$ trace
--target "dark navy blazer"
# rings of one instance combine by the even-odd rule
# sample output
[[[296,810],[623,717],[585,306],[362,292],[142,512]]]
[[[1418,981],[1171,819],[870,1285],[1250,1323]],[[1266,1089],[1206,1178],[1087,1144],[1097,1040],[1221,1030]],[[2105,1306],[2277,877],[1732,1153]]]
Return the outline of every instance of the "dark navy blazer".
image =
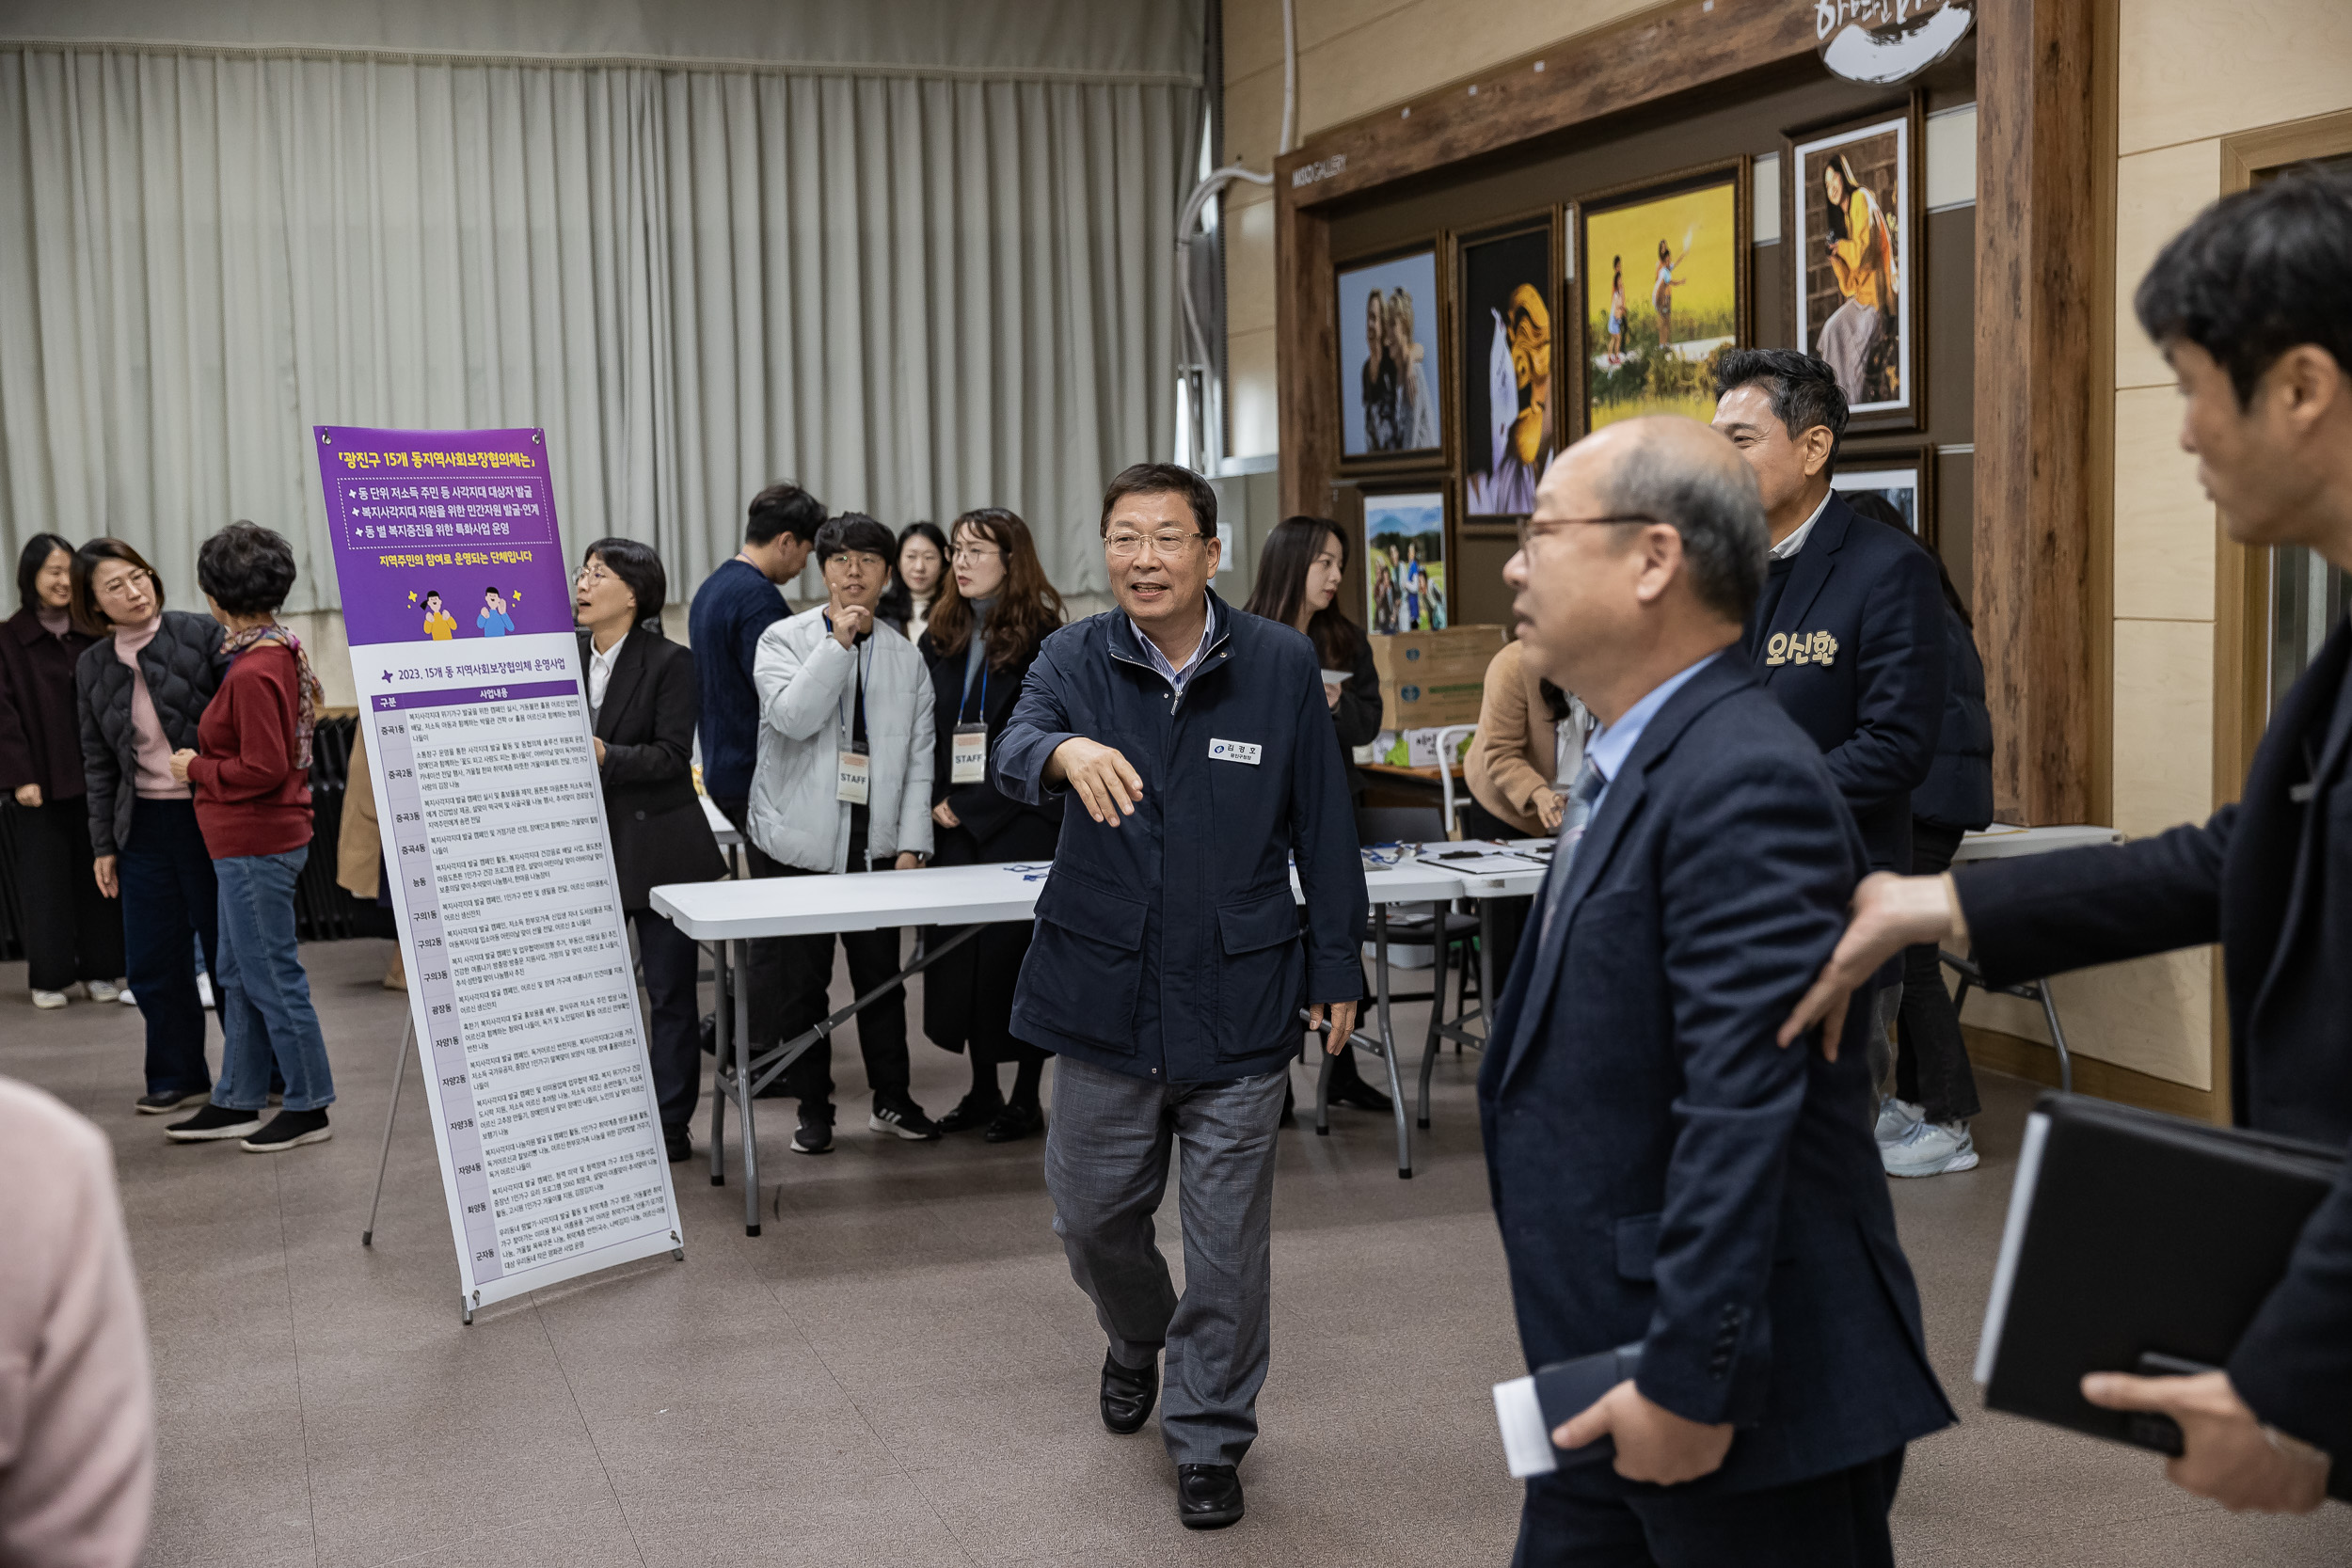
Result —
[[[2352,626],[2341,620],[2318,657],[2283,699],[2258,746],[2240,800],[2223,806],[2205,822],[2124,844],[1965,866],[1954,876],[1975,955],[1990,979],[2011,981],[2220,942],[2228,1010],[2232,1109],[2239,1125],[2338,1146],[2352,1146]],[[2333,1454],[2339,1477],[2352,1461],[2352,1159],[2304,1228],[2283,1280],[2270,1291],[2226,1367],[2239,1394],[2263,1419]]]
[[[1859,825],[1872,869],[1910,870],[1910,792],[1926,779],[1935,753],[1947,698],[1946,608],[1935,562],[1914,543],[1886,525],[1860,516],[1834,493],[1801,550],[1768,626],[1751,619],[1744,646],[1760,680],[1825,755],[1831,776]]]
[[[1649,722],[1587,829],[1549,930],[1544,888],[1499,1006],[1479,1086],[1485,1144],[1522,1341],[1530,1368],[1641,1340],[1643,1395],[1689,1419],[1739,1425],[1724,1467],[1692,1487],[1739,1492],[1797,1481],[1877,1458],[1955,1419],[1925,1355],[1915,1284],[1899,1246],[1870,1122],[1865,1006],[1851,1009],[1838,1062],[1826,1062],[1811,1038],[1784,1051],[1773,1036],[1836,943],[1865,852],[1817,751],[1735,657],[1716,659],[1677,691]]]
[[[1357,999],[1364,991],[1358,939],[1369,907],[1350,800],[1312,644],[1294,628],[1218,604],[1213,642],[1177,703],[1123,611],[1100,613],[1046,638],[990,759],[990,777],[1010,800],[1060,805],[1063,824],[1013,1004],[1011,1033],[1023,1041],[1132,1076],[1172,1082],[1221,1082],[1275,1071],[1298,1053],[1300,1004]],[[1073,792],[1046,788],[1042,774],[1054,749],[1076,735],[1117,748],[1143,781],[1144,798],[1115,829],[1094,822]],[[1306,900],[1305,930],[1290,886],[1292,854]]]

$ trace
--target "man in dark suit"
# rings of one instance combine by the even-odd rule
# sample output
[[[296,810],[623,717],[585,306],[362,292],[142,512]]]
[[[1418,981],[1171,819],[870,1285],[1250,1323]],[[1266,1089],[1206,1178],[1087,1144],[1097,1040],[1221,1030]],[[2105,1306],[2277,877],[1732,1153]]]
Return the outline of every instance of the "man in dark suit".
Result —
[[[2255,756],[2241,798],[2206,820],[2135,843],[2000,862],[1936,878],[1871,877],[1856,891],[1851,926],[1834,958],[1782,1032],[1787,1039],[1839,1008],[1858,979],[1908,942],[1970,942],[1989,980],[2000,983],[2219,941],[2228,995],[2233,1114],[2241,1126],[2335,1144],[2352,1142],[2352,632],[2341,620],[2317,657],[2277,708]],[[2352,183],[2340,176],[2294,175],[2212,205],[2159,255],[2135,301],[2141,326],[2164,350],[2186,403],[2181,438],[2233,540],[2261,546],[2303,546],[2340,570],[2352,570]],[[2162,1411],[2183,1427],[2186,1451],[2169,1465],[2175,1483],[2234,1508],[2304,1512],[2321,1503],[2330,1465],[2352,1463],[2352,1164],[2348,1164],[2222,1371],[2160,1380],[2101,1372],[2085,1379],[2085,1397],[2114,1408]]]
[[[1818,745],[1862,833],[1872,870],[1911,871],[1911,790],[1925,781],[1932,764],[1947,691],[1945,612],[1934,562],[1894,530],[1853,512],[1830,487],[1849,406],[1828,363],[1792,349],[1728,351],[1718,363],[1715,429],[1728,436],[1758,478],[1771,538],[1765,584],[1746,623],[1744,652],[1766,687]],[[1875,1081],[1886,1079],[1901,990],[1901,969],[1894,964],[1877,979],[1869,1049]],[[1881,1108],[1876,1132],[1883,1152],[1899,1148],[1914,1130],[1905,1103],[1889,1099]],[[1964,1124],[1957,1130],[1953,1159],[1974,1155]]]
[[[1552,1434],[1564,1449],[1613,1437],[1614,1465],[1575,1464],[1529,1482],[1517,1564],[1798,1565],[1891,1564],[1887,1517],[1907,1443],[1953,1420],[1924,1352],[1916,1293],[1868,1134],[1865,1053],[1786,1053],[1773,1040],[1786,1005],[1836,939],[1840,910],[1866,855],[1820,752],[1759,684],[1735,648],[1763,574],[1765,523],[1755,480],[1727,442],[1689,420],[1657,418],[1620,422],[1569,449],[1549,471],[1506,576],[1528,659],[1599,720],[1572,793],[1559,846],[1498,1010],[1480,1085],[1483,1131],[1523,1346],[1532,1368],[1639,1342],[1641,1370]]]

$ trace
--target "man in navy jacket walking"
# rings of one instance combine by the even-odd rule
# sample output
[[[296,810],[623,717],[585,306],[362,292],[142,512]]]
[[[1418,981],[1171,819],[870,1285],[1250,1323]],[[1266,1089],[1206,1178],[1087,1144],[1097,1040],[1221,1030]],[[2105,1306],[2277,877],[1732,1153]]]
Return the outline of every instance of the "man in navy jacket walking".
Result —
[[[1506,576],[1528,659],[1600,720],[1572,792],[1553,864],[1497,1011],[1480,1081],[1483,1132],[1523,1346],[1531,1368],[1639,1343],[1640,1370],[1553,1433],[1562,1449],[1613,1437],[1614,1463],[1572,1464],[1529,1483],[1516,1563],[1848,1568],[1893,1563],[1887,1517],[1907,1443],[1954,1418],[1923,1351],[1917,1297],[1868,1133],[1861,1015],[1836,1055],[1775,1043],[1787,1009],[1838,938],[1842,905],[1866,866],[1864,847],[1818,749],[1759,685],[1735,646],[1762,576],[1766,529],[1755,482],[1728,443],[1691,420],[1655,418],[1618,423],[1566,451],[1547,475]]]
[[[1011,1033],[1058,1055],[1045,1175],[1070,1266],[1109,1339],[1099,1398],[1110,1431],[1131,1434],[1148,1420],[1167,1359],[1161,1433],[1178,1470],[1178,1516],[1191,1528],[1229,1526],[1244,1512],[1237,1467],[1257,1433],[1254,1404],[1268,1357],[1271,1192],[1277,1131],[1304,1003],[1331,1024],[1327,1049],[1344,1046],[1363,988],[1358,939],[1368,908],[1350,802],[1311,643],[1292,628],[1232,610],[1206,589],[1219,558],[1214,491],[1189,469],[1156,463],[1128,467],[1108,487],[1102,516],[1107,573],[1118,606],[1046,639],[990,762],[992,780],[1014,800],[1060,802],[1064,825],[1013,1002]],[[1165,1189],[1171,1138],[1178,1148],[1187,1290],[1178,1298],[1152,1224]],[[1293,858],[1306,902],[1304,930],[1289,876]]]

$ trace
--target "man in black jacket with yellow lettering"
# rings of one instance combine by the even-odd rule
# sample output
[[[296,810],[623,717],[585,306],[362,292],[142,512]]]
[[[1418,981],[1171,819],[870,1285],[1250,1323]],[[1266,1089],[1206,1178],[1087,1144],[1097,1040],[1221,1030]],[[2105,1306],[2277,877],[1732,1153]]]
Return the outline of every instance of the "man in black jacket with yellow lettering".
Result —
[[[1771,538],[1766,586],[1748,622],[1744,648],[1765,687],[1818,744],[1860,830],[1872,869],[1910,870],[1910,791],[1925,780],[1933,760],[1946,696],[1945,617],[1935,563],[1893,529],[1854,513],[1831,489],[1837,449],[1847,420],[1847,402],[1825,361],[1795,351],[1753,349],[1726,352],[1718,367],[1716,429],[1729,437],[1759,479]]]
[[[1907,942],[1969,941],[1989,980],[2013,981],[2218,941],[2222,946],[2232,1046],[2231,1108],[2241,1126],[2343,1146],[2352,1138],[2352,630],[2343,620],[2272,716],[2239,799],[2197,824],[2135,842],[1994,863],[1938,878],[1869,877],[1857,889],[1850,927],[1833,958],[1780,1035],[1784,1043],[1837,1008],[1855,985]],[[2233,540],[2256,546],[2302,546],[2340,571],[2352,569],[2352,179],[2293,173],[2212,205],[2162,252],[2137,293],[2137,314],[2175,372],[2185,404],[2181,439]],[[2305,1512],[2321,1504],[2331,1468],[2352,1464],[2352,1163],[2300,1234],[2285,1277],[2269,1292],[2221,1370],[2167,1379],[2099,1371],[2084,1379],[2086,1399],[2114,1408],[2163,1412],[2181,1425],[2185,1451],[2168,1467],[2174,1483],[2236,1509]]]
[[[1767,689],[1817,744],[1862,836],[1871,871],[1911,871],[1911,791],[1926,779],[1933,761],[1947,693],[1945,611],[1934,562],[1893,529],[1854,513],[1830,487],[1849,406],[1830,367],[1818,357],[1791,350],[1750,349],[1725,352],[1718,364],[1715,429],[1729,437],[1759,480],[1770,535],[1765,588],[1747,622],[1743,649]],[[1902,990],[1898,963],[1875,978],[1870,1039],[1874,1083],[1890,1076],[1894,1022]],[[1882,1148],[1903,1139],[1913,1125],[1891,1099],[1883,1104],[1876,1131]]]

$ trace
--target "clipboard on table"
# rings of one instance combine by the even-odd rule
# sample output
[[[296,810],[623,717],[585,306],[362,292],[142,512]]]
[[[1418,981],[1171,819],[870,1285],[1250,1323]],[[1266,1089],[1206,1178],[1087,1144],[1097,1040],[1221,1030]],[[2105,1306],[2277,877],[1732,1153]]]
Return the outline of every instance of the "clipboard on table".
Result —
[[[2161,1375],[2221,1367],[2286,1268],[2301,1229],[2342,1173],[2344,1152],[2327,1146],[2188,1120],[2085,1097],[2049,1092],[2041,1096],[2027,1124],[1975,1370],[1987,1407],[2165,1453],[2178,1454],[2182,1436],[2169,1418],[2093,1407],[2078,1392],[2081,1375],[2099,1370]],[[2338,1464],[2329,1492],[2352,1499],[2352,1465]]]

